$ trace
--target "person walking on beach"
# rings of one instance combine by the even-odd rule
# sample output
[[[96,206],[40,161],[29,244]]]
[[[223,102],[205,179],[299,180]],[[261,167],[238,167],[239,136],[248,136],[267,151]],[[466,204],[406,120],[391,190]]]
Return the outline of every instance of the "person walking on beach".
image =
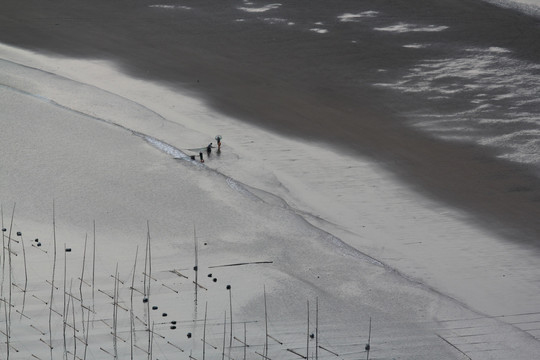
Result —
[[[218,146],[218,150],[220,150],[221,145],[221,141],[222,137],[221,135],[217,135],[215,138],[215,139],[217,142]]]
[[[201,151],[199,154],[201,164],[202,163],[204,162],[203,156],[203,154]]]
[[[210,156],[212,149],[212,143],[211,143],[207,146],[206,151],[207,149],[207,155]]]

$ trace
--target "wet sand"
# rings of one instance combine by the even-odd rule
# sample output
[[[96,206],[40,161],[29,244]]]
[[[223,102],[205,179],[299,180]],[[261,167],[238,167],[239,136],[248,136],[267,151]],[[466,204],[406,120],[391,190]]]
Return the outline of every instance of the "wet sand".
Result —
[[[20,2],[7,0],[0,5],[0,42],[20,47],[68,56],[114,60],[132,76],[162,81],[171,86],[204,98],[219,111],[278,132],[308,140],[322,140],[348,154],[368,155],[419,191],[470,213],[475,221],[511,240],[540,246],[540,180],[531,168],[496,159],[493,153],[475,146],[441,141],[407,128],[402,114],[423,106],[421,96],[395,96],[373,88],[370,84],[401,74],[421,56],[401,51],[403,42],[435,42],[450,45],[462,42],[473,45],[509,47],[523,59],[536,60],[540,51],[538,22],[524,15],[475,1],[448,1],[441,4],[416,6],[408,2],[406,8],[397,8],[395,4],[372,3],[385,15],[364,24],[367,29],[392,19],[452,26],[446,33],[425,33],[392,37],[384,33],[362,32],[340,23],[326,25],[331,30],[326,34],[294,30],[286,24],[273,26],[256,21],[258,14],[241,13],[234,5],[207,1],[199,2],[187,11],[183,9],[149,8],[155,2],[143,1],[124,3],[73,1],[64,3]],[[296,25],[309,27],[314,23],[340,14],[330,14],[324,2],[289,5],[282,13],[267,15],[296,19]],[[354,11],[372,10],[366,3],[361,10],[354,2],[343,1],[339,5]],[[443,46],[431,51],[432,58],[446,57]]]

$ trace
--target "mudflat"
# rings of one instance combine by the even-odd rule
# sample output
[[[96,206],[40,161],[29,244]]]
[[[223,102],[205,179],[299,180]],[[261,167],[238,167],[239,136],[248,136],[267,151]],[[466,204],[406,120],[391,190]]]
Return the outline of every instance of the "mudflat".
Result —
[[[496,158],[497,149],[489,149],[466,143],[444,141],[409,127],[405,116],[425,108],[435,113],[443,110],[429,107],[422,94],[395,94],[372,85],[396,79],[422,58],[445,59],[460,43],[472,46],[498,46],[511,49],[517,57],[536,62],[540,53],[538,21],[523,14],[475,1],[447,1],[429,4],[419,1],[405,5],[375,2],[359,5],[351,1],[342,1],[330,10],[324,1],[297,2],[276,8],[252,7],[246,12],[243,1],[236,4],[209,1],[170,5],[146,1],[123,2],[97,1],[44,2],[4,0],[0,6],[0,41],[10,45],[64,56],[113,60],[131,76],[161,81],[170,86],[202,98],[219,111],[244,121],[308,141],[321,140],[349,154],[367,155],[386,167],[417,190],[468,212],[474,220],[509,239],[540,246],[540,180],[536,168]],[[390,36],[386,31],[372,31],[376,27],[419,22],[427,26],[448,26],[446,31],[412,31]],[[365,20],[354,24],[338,21],[338,16],[347,11],[365,15]],[[403,44],[439,44],[416,52],[404,50]],[[468,99],[456,98],[456,107]],[[378,13],[377,17],[368,16],[372,10]]]

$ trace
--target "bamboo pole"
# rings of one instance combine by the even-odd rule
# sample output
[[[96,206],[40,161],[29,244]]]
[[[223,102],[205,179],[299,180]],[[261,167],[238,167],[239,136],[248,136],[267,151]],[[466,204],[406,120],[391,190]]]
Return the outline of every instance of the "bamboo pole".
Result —
[[[306,359],[310,358],[309,357],[309,350],[310,332],[310,326],[309,328],[310,322],[309,304],[309,300],[307,300],[307,328],[306,347]]]
[[[148,354],[149,360],[151,360],[151,349],[152,345],[153,337],[151,333],[150,320],[151,322],[150,315],[150,296],[151,282],[149,278],[147,282],[146,296],[148,300],[147,303],[147,319],[148,341]],[[151,239],[150,232],[149,223],[147,220],[147,256],[148,272],[145,267],[145,272],[147,272],[150,279],[151,277]]]
[[[203,330],[203,343],[202,356],[202,360],[205,360],[205,356],[206,340],[206,333],[207,315],[207,307],[208,303],[206,301],[205,308],[205,312]]]
[[[318,297],[316,297],[316,330],[315,334],[316,346],[315,352],[316,352],[315,358],[318,360],[319,339],[318,329],[319,312],[319,308]]]
[[[244,347],[243,360],[246,360],[247,344],[247,333],[246,322],[244,322]]]
[[[64,264],[63,285],[63,332],[64,354],[64,359],[67,360],[67,352],[66,331],[66,324],[67,320],[66,311],[66,288],[67,266],[67,248],[65,242],[64,244]]]
[[[138,254],[138,247],[137,245],[136,251],[132,277],[131,287],[130,298],[130,360],[133,360],[133,348],[134,322],[133,299],[134,289],[134,285],[136,269],[136,266]]]
[[[22,233],[20,237],[21,239],[22,250],[23,254],[24,270],[25,281],[23,293],[23,297],[21,313],[21,320],[24,312],[26,296],[28,283],[28,278],[27,263],[25,249]]]
[[[55,286],[54,286],[56,267],[57,256],[56,231],[55,208],[55,203],[53,199],[53,263],[51,285],[51,294],[49,304],[49,317],[48,321],[49,327],[49,341],[50,355],[50,359],[53,360],[52,331],[52,314],[53,310],[54,290]]]
[[[12,303],[12,278],[13,274],[12,267],[11,244],[12,236],[11,238],[13,223],[14,215],[16,203],[14,203],[11,220],[8,238],[8,260],[9,264],[8,268],[9,272],[9,293],[8,302],[11,306]],[[10,348],[11,326],[11,307],[9,305],[6,319],[7,327],[6,335],[7,337],[6,344],[7,342],[7,360],[9,360],[10,354]]]
[[[153,348],[154,330],[154,322],[152,323],[151,334],[151,339],[149,353],[149,360],[152,360],[153,358]]]
[[[228,355],[229,359],[231,358],[230,353],[232,348],[233,332],[233,324],[232,305],[232,290],[230,285],[228,285],[227,288],[229,290],[230,316],[230,334],[229,351]]]
[[[6,230],[4,226],[3,206],[0,206],[0,212],[2,231],[2,275],[0,287],[0,298],[3,298],[4,281],[5,275],[5,257],[6,259],[5,250],[5,232]]]
[[[223,339],[222,352],[222,360],[224,360],[225,355],[225,351],[226,333],[226,312],[225,310],[224,323]]]
[[[73,301],[72,302],[72,313],[73,329],[74,349],[73,353],[74,357],[73,360],[76,360],[77,356],[76,357],[77,349],[77,339],[76,334],[77,330],[76,330],[75,311],[75,305]],[[70,294],[72,291],[72,282],[73,280],[71,279],[70,290]]]
[[[197,305],[198,299],[198,244],[195,225],[194,226],[194,257],[195,263],[194,267],[195,277],[195,305]]]
[[[86,330],[85,326],[84,321],[84,312],[85,308],[84,306],[83,295],[82,286],[84,281],[85,263],[86,259],[87,241],[88,237],[86,233],[85,239],[83,255],[81,274],[79,285],[79,290],[81,309],[81,321],[83,332],[83,338]]]
[[[118,296],[118,263],[116,264],[115,275],[114,289],[113,306],[113,342],[114,358],[116,359],[118,358],[117,337],[117,316],[118,314],[117,310]]]
[[[93,253],[92,280],[92,309],[95,314],[95,272],[96,252],[96,228],[95,219],[93,222]]]
[[[369,360],[370,347],[371,335],[371,318],[370,316],[369,323],[368,341],[368,342],[365,347],[366,353],[366,360]]]
[[[265,285],[264,287],[264,303],[265,323],[265,334],[266,332],[265,341],[265,346],[264,357],[267,358],[268,358],[268,325],[267,306],[266,294]]]
[[[86,360],[87,351],[88,347],[88,343],[90,327],[90,315],[91,311],[87,311],[87,320],[86,331],[85,344],[83,360]]]
[[[4,313],[6,321],[5,320],[5,324],[6,332],[5,330],[6,340],[6,359],[9,359],[10,354],[9,347],[10,346],[9,341],[9,333],[10,331],[9,326],[9,322],[7,321],[8,317],[8,312],[7,307],[8,305],[6,300],[4,299],[3,298],[4,308]]]

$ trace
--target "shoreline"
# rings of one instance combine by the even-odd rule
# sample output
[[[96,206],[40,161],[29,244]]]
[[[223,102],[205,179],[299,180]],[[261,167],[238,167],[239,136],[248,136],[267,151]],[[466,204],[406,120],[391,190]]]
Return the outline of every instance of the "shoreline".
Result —
[[[131,232],[119,238],[125,247],[139,219],[148,211],[143,204],[164,217],[157,223],[171,243],[175,240],[174,230],[190,228],[192,220],[212,214],[205,232],[212,246],[218,246],[231,261],[241,252],[244,256],[265,253],[268,245],[279,262],[279,274],[263,275],[286,287],[295,279],[302,282],[302,293],[310,293],[315,289],[331,289],[342,296],[361,298],[384,319],[400,329],[412,321],[409,316],[438,321],[451,319],[463,324],[471,317],[470,311],[445,298],[429,300],[427,313],[408,303],[418,298],[424,299],[423,288],[395,276],[393,272],[352,256],[335,241],[334,235],[347,244],[396,268],[407,267],[407,277],[421,279],[443,293],[449,293],[481,313],[481,323],[492,316],[510,315],[511,325],[504,325],[498,320],[489,323],[494,332],[486,341],[492,344],[502,332],[513,335],[504,338],[534,349],[538,345],[532,334],[513,323],[524,311],[536,311],[535,291],[521,292],[536,275],[535,255],[520,246],[511,246],[469,225],[466,215],[412,193],[377,164],[351,156],[341,159],[336,157],[336,152],[319,143],[301,143],[222,116],[205,107],[203,102],[185,97],[158,84],[127,77],[106,62],[52,58],[3,46],[2,51],[37,69],[31,77],[13,75],[12,82],[25,81],[34,94],[64,106],[98,118],[111,118],[127,129],[140,131],[180,148],[189,148],[218,133],[225,136],[222,157],[209,159],[205,168],[191,167],[188,173],[169,156],[164,156],[137,139],[121,137],[130,143],[121,157],[110,153],[119,168],[105,171],[107,175],[122,180],[122,171],[128,170],[129,188],[123,191],[120,183],[96,182],[96,192],[88,188],[89,194],[97,194],[110,186],[117,187],[121,194],[137,194],[145,197],[102,201],[130,211],[112,217],[100,213],[100,222],[107,220],[106,230],[128,228]],[[86,219],[103,205],[91,196],[87,209],[78,209],[78,204],[69,204],[65,214],[71,236],[85,227],[71,223],[78,215]],[[225,180],[229,177],[257,188],[251,193],[263,201],[246,199]],[[407,312],[379,305],[386,296],[393,301],[405,302]],[[89,178],[93,181],[92,169],[75,153],[74,168],[78,171],[90,171]],[[181,198],[202,193],[205,200],[198,211],[183,208],[180,204],[198,204],[198,198]],[[438,338],[430,338],[422,329],[429,325],[419,323],[418,338],[440,346]],[[296,238],[301,238],[307,248],[295,249],[296,259],[283,250],[292,247]],[[31,200],[49,198],[42,184],[29,195]],[[305,224],[306,219],[332,231],[325,234]],[[110,130],[89,121],[93,128],[108,137]],[[133,148],[138,149],[137,167],[122,160],[134,158]],[[64,137],[77,143],[69,127],[63,127]],[[431,233],[435,238],[426,238],[423,244],[407,245]],[[268,207],[263,217],[252,211],[263,205]],[[72,94],[92,92],[92,97],[83,100]],[[189,185],[189,191],[178,191],[181,179]],[[82,196],[67,182],[64,191]],[[240,219],[245,216],[254,216],[248,227]],[[513,351],[509,346],[499,352],[502,358]],[[279,150],[265,154],[265,149],[277,144]],[[85,161],[98,161],[90,152],[84,156]],[[262,221],[268,214],[274,227]],[[258,238],[264,234],[272,235],[262,243]],[[384,329],[384,336],[392,337],[393,330]],[[282,227],[289,229],[291,222],[293,231],[281,234]],[[285,209],[292,217],[283,217],[280,209]],[[32,177],[21,176],[26,182],[34,183]],[[346,305],[351,311],[357,306],[356,302]],[[431,259],[431,264],[418,263],[423,259]],[[143,164],[144,172],[132,172]],[[229,215],[230,206],[238,216]],[[301,259],[308,248],[311,254]],[[397,294],[409,294],[401,300]],[[472,269],[469,278],[462,276]],[[344,305],[335,299],[331,304]],[[502,277],[501,270],[511,272]],[[67,78],[56,78],[59,72]],[[154,194],[145,193],[155,187]],[[331,254],[331,264],[325,258]],[[76,152],[83,150],[76,144]],[[52,81],[56,86],[46,85]],[[15,191],[10,196],[22,193]]]
[[[247,21],[230,24],[218,18],[234,18],[230,8],[224,7],[215,8],[216,18],[206,19],[204,9],[211,4],[201,3],[201,12],[194,9],[182,16],[181,8],[164,21],[161,17],[168,10],[157,8],[146,14],[147,9],[136,7],[120,18],[114,11],[101,21],[97,16],[104,4],[96,3],[84,10],[89,14],[79,21],[75,20],[81,10],[76,8],[62,8],[63,19],[51,9],[20,9],[8,3],[7,7],[22,23],[36,12],[43,11],[42,22],[30,24],[22,33],[17,22],[5,16],[4,36],[14,35],[8,41],[33,49],[83,58],[109,59],[130,76],[159,82],[180,92],[204,99],[206,104],[223,114],[297,139],[324,143],[338,150],[339,154],[367,156],[420,193],[467,212],[486,229],[527,245],[540,247],[540,205],[540,178],[529,167],[495,158],[495,151],[469,144],[445,142],[411,128],[398,112],[408,108],[407,98],[398,99],[382,92],[373,97],[370,81],[376,78],[369,70],[378,60],[392,71],[403,71],[420,56],[412,53],[392,66],[392,51],[388,58],[374,59],[362,65],[366,69],[356,70],[345,65],[356,61],[359,55],[349,50],[343,42],[280,28],[279,32],[267,32],[260,24]],[[504,34],[490,23],[488,28],[476,42],[497,40],[503,46],[513,46],[519,56],[532,57],[535,50],[521,45],[528,42],[525,38],[510,41],[512,34]],[[534,20],[486,4],[474,3],[475,11],[489,10],[495,20],[510,24],[514,21],[522,21],[525,27],[534,25]],[[136,39],[129,35],[134,23],[141,21],[141,17],[156,34],[141,32]],[[375,33],[379,42],[401,47],[402,40]],[[448,35],[450,44],[458,40],[467,27],[457,21],[455,33]],[[365,43],[361,53],[384,51],[376,41]],[[426,33],[414,41],[435,43],[437,35]],[[344,71],[317,62],[318,56],[330,63],[346,66]],[[32,34],[41,31],[48,35],[37,44]],[[165,34],[160,32],[164,26],[171,26],[173,30]],[[261,45],[247,35],[252,32],[260,39]],[[175,36],[179,36],[182,46],[174,46]],[[252,45],[253,53],[242,45],[242,41]],[[352,38],[358,35],[345,28],[346,34]],[[454,12],[460,14],[460,8],[450,8]],[[430,16],[430,20],[439,21],[436,15]],[[176,24],[176,16],[180,16],[181,22]],[[365,35],[357,41],[367,41]],[[115,36],[103,36],[107,32]]]

